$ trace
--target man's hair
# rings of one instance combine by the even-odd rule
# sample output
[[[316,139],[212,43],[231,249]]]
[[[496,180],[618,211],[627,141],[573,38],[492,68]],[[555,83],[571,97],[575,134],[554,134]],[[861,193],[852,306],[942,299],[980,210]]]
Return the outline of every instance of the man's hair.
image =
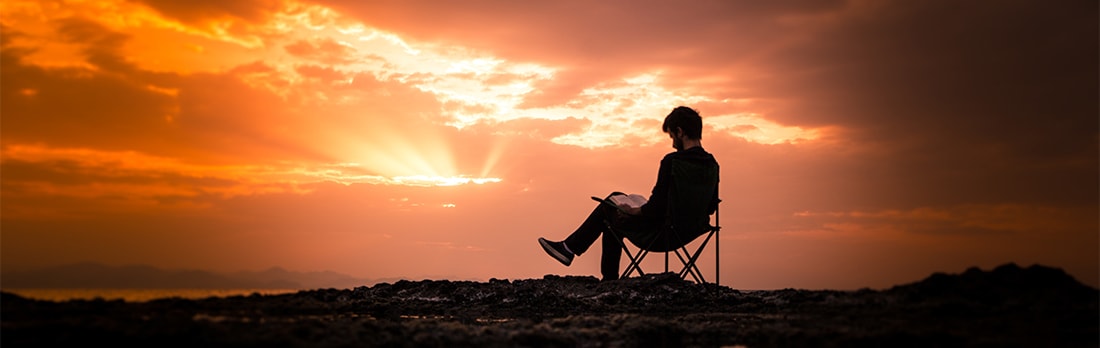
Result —
[[[680,106],[673,109],[671,113],[665,118],[662,127],[662,132],[670,133],[677,128],[680,128],[689,139],[701,139],[702,129],[702,122],[701,117],[697,111],[689,107],[684,106]]]

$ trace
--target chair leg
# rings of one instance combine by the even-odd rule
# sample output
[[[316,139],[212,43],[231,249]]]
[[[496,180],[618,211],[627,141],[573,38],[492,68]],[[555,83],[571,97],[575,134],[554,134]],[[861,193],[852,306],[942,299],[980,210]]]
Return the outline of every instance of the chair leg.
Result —
[[[702,274],[694,264],[694,260],[690,259],[685,259],[683,255],[680,252],[680,250],[675,250],[676,255],[677,255],[684,267],[680,272],[679,275],[681,279],[686,279],[687,275],[691,275],[695,282],[701,284],[706,282],[706,281]],[[684,249],[684,254],[688,254],[688,250]]]
[[[710,240],[713,234],[708,234],[707,238],[705,239],[695,253],[691,256],[690,261],[690,265],[693,270],[702,278],[702,273],[697,267],[696,262],[701,255],[707,244]]]
[[[640,268],[640,263],[644,257],[648,254],[648,251],[643,249],[639,249],[637,256],[630,251],[623,239],[619,237],[609,225],[609,230],[615,237],[622,249],[631,261],[625,270],[620,274],[620,279],[629,277],[635,270],[639,273],[640,277],[645,275],[644,271]]]
[[[715,234],[712,230],[712,233],[707,234],[707,237],[703,241],[694,254],[692,254],[686,249],[686,245],[681,247],[685,255],[691,255],[688,260],[684,260],[684,259],[677,249],[677,256],[680,258],[681,262],[684,266],[680,273],[680,278],[686,278],[687,274],[691,274],[697,283],[705,283],[705,279],[695,263],[710,240]]]
[[[638,272],[639,276],[643,276],[645,275],[644,271],[640,268],[640,264],[646,255],[650,252],[646,250],[639,250],[637,257],[631,257],[631,262],[630,264],[620,277],[621,278],[626,278],[630,276],[634,271]],[[630,256],[629,252],[626,253]]]

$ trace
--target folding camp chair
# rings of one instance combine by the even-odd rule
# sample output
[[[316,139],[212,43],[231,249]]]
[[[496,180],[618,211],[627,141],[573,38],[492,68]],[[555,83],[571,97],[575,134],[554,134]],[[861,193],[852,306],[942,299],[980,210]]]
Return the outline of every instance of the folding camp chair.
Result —
[[[721,229],[717,206],[714,212],[714,224],[710,225],[709,207],[714,194],[718,189],[719,174],[717,166],[702,165],[682,160],[674,160],[670,164],[670,176],[673,182],[670,188],[668,210],[666,214],[665,224],[651,240],[630,241],[639,249],[634,253],[623,240],[624,233],[618,230],[612,221],[604,221],[608,228],[614,235],[631,262],[622,273],[620,278],[626,278],[636,272],[640,275],[646,274],[641,268],[641,263],[650,252],[665,253],[665,273],[669,272],[669,252],[675,254],[683,266],[678,274],[681,279],[686,279],[690,275],[696,283],[707,283],[696,263],[710,240],[714,239],[715,262],[714,283],[719,284],[719,233]],[[700,232],[691,240],[679,240],[677,230],[690,230]],[[693,253],[688,250],[687,245],[703,236],[703,241]],[[598,201],[614,205],[606,200],[594,197]]]

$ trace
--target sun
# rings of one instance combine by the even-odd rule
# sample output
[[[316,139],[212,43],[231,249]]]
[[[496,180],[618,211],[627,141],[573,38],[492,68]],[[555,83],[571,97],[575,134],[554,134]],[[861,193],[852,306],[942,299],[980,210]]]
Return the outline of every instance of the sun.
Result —
[[[460,167],[481,168],[477,174],[460,171],[454,151],[458,146],[428,129],[411,130],[398,127],[385,127],[380,125],[370,136],[353,136],[345,134],[343,138],[347,141],[337,143],[331,156],[349,160],[343,162],[327,164],[306,174],[328,181],[349,185],[357,183],[425,187],[436,187],[489,184],[503,182],[502,178],[491,176],[493,168],[501,155],[503,144],[499,143],[492,145],[479,167],[471,163]]]

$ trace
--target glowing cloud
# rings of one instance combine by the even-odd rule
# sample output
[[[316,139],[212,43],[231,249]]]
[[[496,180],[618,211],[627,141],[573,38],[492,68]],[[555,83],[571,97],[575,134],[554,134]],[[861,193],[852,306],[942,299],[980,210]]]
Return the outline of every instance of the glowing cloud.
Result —
[[[389,177],[378,175],[361,174],[364,170],[361,165],[354,163],[345,163],[327,166],[323,169],[313,170],[301,170],[303,175],[325,181],[329,181],[345,185],[358,184],[397,185],[426,187],[437,186],[454,186],[470,184],[480,185],[490,183],[497,183],[503,180],[499,178],[483,177],[424,175],[395,176]]]

